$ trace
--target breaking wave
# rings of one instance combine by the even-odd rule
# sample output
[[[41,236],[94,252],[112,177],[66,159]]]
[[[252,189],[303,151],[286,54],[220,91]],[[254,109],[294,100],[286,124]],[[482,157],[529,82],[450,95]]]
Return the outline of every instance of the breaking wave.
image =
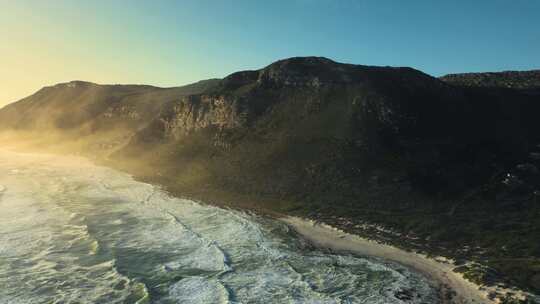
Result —
[[[172,197],[155,186],[135,181],[126,174],[105,168],[94,166],[84,161],[50,156],[33,156],[0,152],[0,170],[10,174],[0,174],[0,290],[0,303],[290,303],[436,303],[436,293],[426,279],[404,267],[389,262],[350,255],[332,254],[315,250],[279,222],[247,213],[200,205],[192,201]],[[406,301],[396,298],[396,292],[407,291],[411,299]]]

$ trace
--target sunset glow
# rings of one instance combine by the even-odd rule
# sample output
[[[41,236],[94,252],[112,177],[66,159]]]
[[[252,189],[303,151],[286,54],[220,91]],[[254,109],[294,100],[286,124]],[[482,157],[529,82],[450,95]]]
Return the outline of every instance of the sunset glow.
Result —
[[[20,99],[46,85],[73,80],[84,80],[99,83],[141,83],[167,87],[180,85],[203,79],[221,77],[238,70],[259,68],[280,58],[310,55],[325,56],[339,61],[378,65],[413,66],[436,76],[452,72],[512,70],[539,68],[540,39],[538,30],[540,26],[540,1],[450,1],[436,4],[431,1],[418,1],[395,4],[391,2],[304,0],[266,2],[256,1],[59,1],[0,0],[0,105]]]

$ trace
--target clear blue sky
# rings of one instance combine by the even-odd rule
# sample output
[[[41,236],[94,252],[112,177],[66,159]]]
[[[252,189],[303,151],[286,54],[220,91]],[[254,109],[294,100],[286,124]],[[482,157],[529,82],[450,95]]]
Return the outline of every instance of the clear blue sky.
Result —
[[[0,67],[0,105],[27,95],[44,85],[76,79],[105,83],[143,83],[165,86],[179,85],[207,78],[221,77],[238,70],[259,68],[284,57],[311,55],[324,56],[342,62],[373,65],[411,66],[436,76],[456,72],[540,69],[540,0],[489,0],[420,1],[314,0],[250,1],[246,0],[124,1],[0,0]]]

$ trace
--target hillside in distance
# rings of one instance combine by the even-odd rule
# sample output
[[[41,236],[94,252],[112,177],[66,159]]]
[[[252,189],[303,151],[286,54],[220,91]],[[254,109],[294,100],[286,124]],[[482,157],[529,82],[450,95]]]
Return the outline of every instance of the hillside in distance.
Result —
[[[3,131],[2,140],[29,149],[82,154],[114,167],[130,172],[141,179],[158,183],[174,193],[212,202],[263,211],[300,215],[329,223],[351,232],[372,237],[404,247],[480,263],[485,266],[465,270],[470,279],[488,282],[499,280],[539,293],[540,289],[540,179],[538,168],[540,164],[540,90],[537,85],[537,71],[486,74],[490,81],[480,74],[449,75],[438,79],[411,68],[380,67],[344,64],[320,57],[297,57],[279,61],[259,70],[234,73],[220,80],[210,80],[183,87],[165,89],[148,86],[99,85],[82,82],[72,82],[42,89],[35,94],[0,110],[0,127]]]
[[[533,70],[529,71],[508,71],[492,73],[475,73],[451,74],[441,77],[441,80],[457,85],[472,87],[502,88],[525,89],[536,89],[540,88],[540,70]]]
[[[212,79],[181,87],[171,88],[161,88],[143,85],[102,85],[81,81],[73,81],[43,88],[34,94],[17,102],[8,105],[0,110],[0,124],[4,130],[10,130],[18,132],[19,138],[21,134],[28,133],[33,140],[37,136],[48,145],[50,140],[56,143],[55,136],[68,137],[72,140],[82,139],[85,143],[82,148],[85,151],[103,150],[104,146],[116,146],[125,142],[130,136],[158,114],[163,103],[183,95],[196,94],[201,92],[220,80]]]

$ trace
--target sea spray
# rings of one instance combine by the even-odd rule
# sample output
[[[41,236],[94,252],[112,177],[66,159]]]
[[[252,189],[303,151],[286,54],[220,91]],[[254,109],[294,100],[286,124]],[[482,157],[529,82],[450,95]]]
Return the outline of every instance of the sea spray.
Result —
[[[350,255],[333,254],[315,250],[280,222],[251,214],[198,204],[192,201],[172,197],[157,187],[135,181],[127,174],[93,165],[83,160],[64,157],[17,154],[1,152],[0,157],[9,158],[9,162],[0,161],[0,170],[16,170],[17,174],[0,176],[0,184],[5,189],[0,206],[0,250],[0,301],[36,303],[43,300],[71,303],[301,303],[437,303],[436,292],[422,276],[403,267],[389,262]],[[410,294],[410,301],[396,297],[405,290]]]

